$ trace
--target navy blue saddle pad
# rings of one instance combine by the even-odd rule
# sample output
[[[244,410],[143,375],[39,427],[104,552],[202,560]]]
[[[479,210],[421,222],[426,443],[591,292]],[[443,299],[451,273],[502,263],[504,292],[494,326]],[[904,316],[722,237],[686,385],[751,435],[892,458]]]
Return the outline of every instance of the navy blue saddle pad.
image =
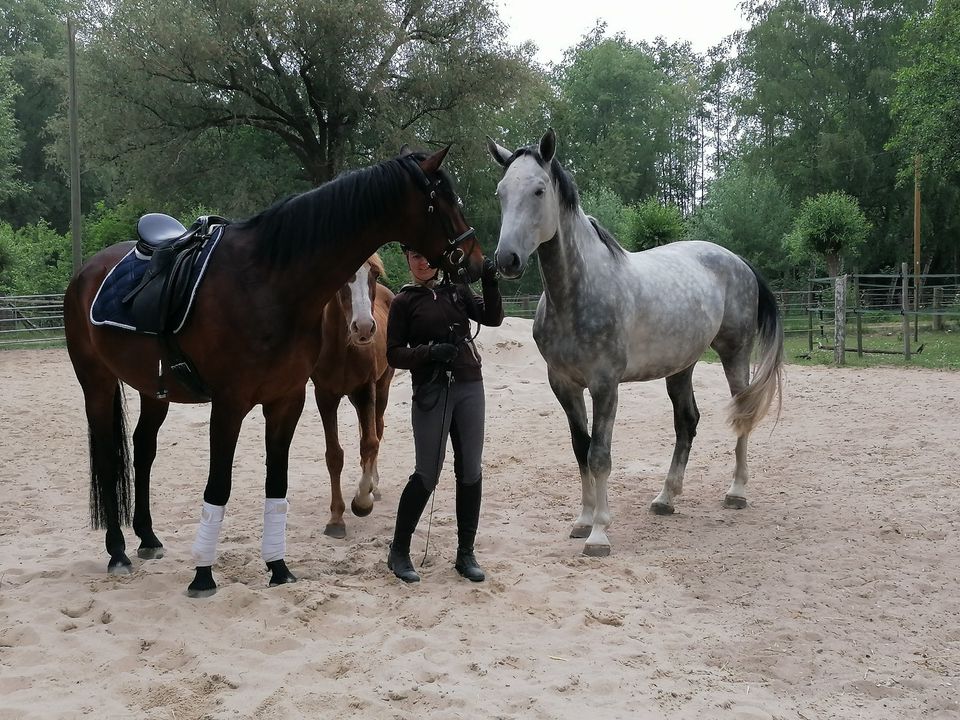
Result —
[[[95,325],[108,325],[136,332],[143,332],[147,334],[158,334],[151,331],[138,329],[131,311],[132,301],[124,303],[123,298],[139,284],[150,263],[150,259],[139,255],[134,246],[106,276],[94,299],[90,312],[90,322]],[[196,293],[211,257],[222,235],[222,225],[205,241],[191,269],[189,300],[184,306],[179,317],[174,320],[174,334],[181,330],[190,314]]]

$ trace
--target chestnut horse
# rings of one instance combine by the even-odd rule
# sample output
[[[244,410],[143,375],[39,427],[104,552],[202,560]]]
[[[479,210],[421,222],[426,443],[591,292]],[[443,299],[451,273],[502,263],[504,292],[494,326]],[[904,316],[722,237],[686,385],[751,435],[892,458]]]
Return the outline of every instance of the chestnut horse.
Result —
[[[483,256],[449,177],[440,166],[449,147],[430,154],[406,152],[395,158],[339,176],[317,188],[286,199],[244,221],[227,225],[193,302],[193,312],[175,338],[184,357],[189,359],[207,391],[205,399],[164,371],[171,363],[162,338],[91,323],[91,305],[106,275],[130,249],[130,242],[108,247],[89,259],[67,288],[64,301],[66,345],[84,395],[90,440],[92,524],[105,529],[110,574],[130,573],[121,524],[130,520],[140,541],[140,557],[162,555],[162,544],[153,532],[149,508],[149,471],[156,452],[156,435],[170,403],[211,402],[209,471],[204,492],[200,524],[192,551],[196,574],[187,591],[192,598],[209,595],[217,591],[212,572],[220,529],[231,490],[234,455],[242,421],[255,406],[261,405],[265,420],[266,465],[263,552],[274,585],[296,580],[284,563],[288,449],[304,404],[306,383],[321,351],[324,306],[370,255],[386,241],[397,241],[417,249],[434,263],[472,282],[479,277]],[[141,393],[141,412],[133,437],[134,507],[131,514],[127,446],[121,382]]]
[[[354,276],[327,304],[324,311],[321,352],[312,376],[315,397],[324,429],[326,449],[325,458],[331,485],[331,517],[323,533],[334,538],[344,538],[346,533],[343,517],[345,505],[341,489],[341,474],[344,463],[344,453],[339,441],[337,411],[343,396],[348,397],[356,412],[359,424],[361,476],[357,491],[351,503],[351,512],[360,517],[369,516],[375,499],[379,499],[378,452],[383,433],[383,417],[394,372],[386,361],[386,330],[389,310],[394,294],[377,280],[385,271],[379,255],[374,254],[361,267]]]

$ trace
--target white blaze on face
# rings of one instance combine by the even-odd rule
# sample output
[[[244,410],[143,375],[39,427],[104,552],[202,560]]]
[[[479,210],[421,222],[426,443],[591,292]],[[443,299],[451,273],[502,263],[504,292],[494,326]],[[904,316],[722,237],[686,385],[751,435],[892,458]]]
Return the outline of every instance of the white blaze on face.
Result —
[[[350,294],[351,314],[349,323],[350,339],[354,344],[366,344],[372,341],[376,328],[373,312],[372,294],[373,280],[369,263],[365,262],[356,273],[348,284]]]

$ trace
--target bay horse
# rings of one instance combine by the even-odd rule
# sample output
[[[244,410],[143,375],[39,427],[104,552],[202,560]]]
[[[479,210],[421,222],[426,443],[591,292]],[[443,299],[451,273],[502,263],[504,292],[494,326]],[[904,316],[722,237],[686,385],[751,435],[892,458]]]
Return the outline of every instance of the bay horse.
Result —
[[[720,245],[698,241],[677,242],[640,252],[626,252],[609,232],[581,210],[576,183],[556,159],[557,136],[550,128],[537,143],[511,152],[488,137],[488,150],[505,173],[496,188],[503,216],[495,260],[500,273],[509,279],[521,276],[533,252],[538,255],[543,287],[533,325],[533,336],[547,364],[548,380],[566,415],[581,478],[582,508],[571,529],[571,537],[585,538],[584,555],[605,556],[611,552],[606,530],[611,521],[606,485],[611,468],[611,444],[620,383],[665,378],[674,413],[676,445],[663,488],[650,505],[656,514],[674,513],[674,498],[681,494],[685,469],[699,418],[692,381],[694,367],[708,346],[718,352],[732,397],[729,420],[737,436],[733,481],[724,498],[725,508],[746,507],[748,435],[777,398],[782,403],[783,330],[775,299],[762,277],[745,261]],[[759,364],[750,380],[750,362],[755,339],[759,338]],[[593,404],[592,429],[588,426],[584,390],[589,391]]]
[[[192,314],[175,338],[184,357],[188,358],[208,391],[204,398],[170,375],[167,346],[158,336],[135,333],[91,322],[91,305],[104,278],[130,249],[131,242],[105,248],[88,260],[67,288],[64,300],[66,345],[83,393],[89,429],[91,474],[90,514],[94,528],[105,528],[109,573],[126,575],[131,569],[121,526],[131,520],[140,542],[140,557],[161,555],[163,546],[154,533],[149,508],[149,472],[156,453],[156,435],[171,402],[188,403],[210,400],[210,457],[200,522],[192,553],[196,573],[186,592],[191,598],[211,595],[217,590],[212,571],[220,529],[231,490],[234,455],[242,421],[255,406],[261,405],[265,420],[266,466],[263,551],[273,586],[296,580],[284,562],[289,447],[305,401],[305,389],[321,350],[324,305],[378,247],[391,240],[411,245],[439,266],[470,281],[478,279],[483,257],[473,229],[467,224],[449,175],[440,167],[450,146],[431,154],[403,152],[397,157],[341,175],[310,191],[287,198],[244,221],[227,225],[201,285],[196,289]],[[133,437],[134,507],[131,514],[127,446],[121,382],[140,392],[141,412]]]
[[[360,432],[361,479],[351,505],[352,512],[360,518],[369,515],[379,494],[378,453],[383,434],[383,418],[394,370],[386,360],[386,335],[389,307],[395,294],[377,281],[385,272],[379,255],[374,253],[327,304],[324,310],[321,351],[311,378],[325,436],[325,459],[331,486],[330,518],[323,533],[334,538],[345,538],[346,529],[343,517],[345,505],[341,489],[341,475],[344,463],[344,453],[339,441],[337,412],[342,398],[346,395],[356,411]]]

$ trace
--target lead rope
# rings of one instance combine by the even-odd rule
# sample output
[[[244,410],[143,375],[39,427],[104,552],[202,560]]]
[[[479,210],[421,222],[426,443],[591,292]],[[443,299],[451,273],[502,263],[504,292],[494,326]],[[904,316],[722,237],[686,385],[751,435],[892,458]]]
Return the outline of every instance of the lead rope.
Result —
[[[440,431],[436,462],[435,467],[437,467],[439,472],[440,459],[445,445],[444,426],[449,394],[449,390],[452,379],[452,369],[448,368],[445,372],[446,376],[446,382],[444,388],[444,400],[441,418]],[[436,493],[436,489],[439,485],[439,476],[436,485],[431,495],[431,506],[428,518],[428,524],[423,558],[421,561],[421,569],[425,566],[428,551]]]

